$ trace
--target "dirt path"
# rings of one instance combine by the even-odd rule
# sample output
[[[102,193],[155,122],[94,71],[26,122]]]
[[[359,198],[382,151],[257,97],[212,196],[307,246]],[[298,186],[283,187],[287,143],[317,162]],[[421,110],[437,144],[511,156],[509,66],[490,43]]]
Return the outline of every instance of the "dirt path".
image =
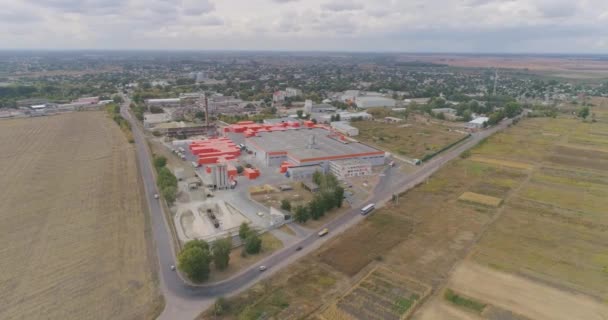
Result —
[[[581,294],[561,290],[517,276],[493,270],[475,263],[467,261],[456,270],[449,283],[449,287],[475,299],[489,303],[533,319],[562,320],[584,319],[589,320],[603,320],[608,319],[608,306],[589,297]]]

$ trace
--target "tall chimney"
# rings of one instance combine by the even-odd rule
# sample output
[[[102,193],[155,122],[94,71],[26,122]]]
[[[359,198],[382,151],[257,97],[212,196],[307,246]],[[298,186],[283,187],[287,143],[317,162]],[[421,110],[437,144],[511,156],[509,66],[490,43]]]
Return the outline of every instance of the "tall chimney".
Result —
[[[206,93],[205,95],[204,101],[205,111],[205,118],[207,129],[209,126],[209,120],[208,103],[208,99]]]

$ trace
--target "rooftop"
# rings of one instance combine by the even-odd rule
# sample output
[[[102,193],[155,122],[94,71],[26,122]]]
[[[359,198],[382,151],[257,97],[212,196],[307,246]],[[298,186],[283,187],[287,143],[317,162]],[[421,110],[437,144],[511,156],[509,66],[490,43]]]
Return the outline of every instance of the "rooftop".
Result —
[[[247,140],[267,152],[287,152],[289,156],[300,160],[305,159],[336,157],[357,154],[376,153],[383,154],[383,152],[369,146],[356,142],[351,142],[339,141],[337,136],[330,137],[331,133],[328,130],[319,128],[313,128],[309,129],[297,129],[279,132],[260,132],[257,137],[251,137]],[[311,136],[314,136],[314,144],[312,148],[306,147],[310,144]]]
[[[469,123],[474,124],[482,124],[488,121],[490,119],[487,117],[478,117],[469,122]]]

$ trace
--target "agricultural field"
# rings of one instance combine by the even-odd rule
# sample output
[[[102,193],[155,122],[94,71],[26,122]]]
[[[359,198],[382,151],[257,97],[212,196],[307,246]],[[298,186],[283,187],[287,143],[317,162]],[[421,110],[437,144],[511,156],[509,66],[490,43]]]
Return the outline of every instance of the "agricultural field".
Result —
[[[480,319],[495,319],[495,314],[504,315],[499,319],[604,319],[608,317],[608,305],[604,304],[608,297],[608,256],[605,249],[608,244],[608,217],[605,212],[608,207],[608,151],[605,140],[596,139],[608,130],[608,106],[605,99],[603,106],[592,108],[598,122],[583,122],[579,119],[561,117],[555,120],[543,119],[525,120],[518,128],[492,138],[501,141],[500,145],[487,143],[474,150],[472,158],[488,157],[533,164],[532,168],[521,168],[531,174],[511,194],[501,208],[499,217],[487,230],[473,249],[471,258],[458,267],[450,279],[448,286],[491,306],[482,313]],[[435,300],[417,314],[418,319],[438,319],[432,316],[446,311],[449,307]],[[524,139],[527,139],[528,155],[520,149]],[[517,155],[508,159],[507,154]]]
[[[148,245],[149,234],[139,185],[134,151],[121,130],[104,112],[77,112],[63,115],[0,121],[0,184],[7,186],[0,195],[0,298],[0,319],[84,319],[91,318],[122,319],[153,318],[162,308],[162,299],[158,291],[154,268],[153,248]]]
[[[369,319],[388,320],[400,320],[410,312],[416,304],[430,292],[430,288],[420,284],[413,280],[402,277],[384,268],[376,268],[349,292],[343,297],[338,300],[335,305],[330,306],[319,318],[328,320],[339,319],[365,320]]]
[[[608,259],[605,253],[608,241],[605,210],[608,206],[608,167],[601,167],[605,148],[597,136],[607,131],[608,110],[607,106],[593,108],[598,122],[583,122],[570,116],[560,115],[557,119],[541,118],[524,119],[510,128],[487,139],[461,158],[449,163],[424,183],[400,196],[398,205],[391,203],[377,210],[364,221],[326,243],[316,251],[264,283],[272,289],[247,291],[228,302],[239,307],[213,319],[257,319],[242,311],[252,307],[269,319],[325,319],[329,316],[339,319],[357,319],[342,308],[350,292],[362,293],[352,300],[362,302],[364,293],[366,298],[382,301],[387,299],[361,291],[360,282],[375,268],[386,268],[402,277],[415,280],[423,286],[431,289],[432,295],[425,299],[420,298],[421,308],[414,307],[412,319],[477,319],[504,320],[553,319],[545,312],[538,317],[507,304],[494,293],[482,291],[485,278],[466,278],[470,288],[478,284],[484,295],[478,294],[453,278],[465,263],[503,275],[511,275],[527,281],[528,285],[554,290],[550,294],[569,292],[574,296],[558,302],[570,307],[582,300],[605,317],[602,301],[607,299]],[[293,297],[294,292],[309,292],[309,283],[286,283],[285,279],[305,277],[311,273],[331,275],[332,281],[325,286],[316,285],[315,295],[304,294]],[[458,199],[466,192],[502,200],[498,207]],[[260,301],[270,301],[277,292],[281,292],[281,310]],[[533,300],[527,295],[512,295],[513,290],[508,286],[504,291],[510,300]],[[408,286],[394,280],[394,291],[409,290]],[[586,150],[579,154],[563,148],[582,148]],[[444,296],[447,288],[455,294],[448,300]],[[555,156],[569,156],[566,160]],[[575,316],[579,313],[563,313]]]
[[[371,145],[383,150],[389,151],[397,155],[405,156],[411,158],[422,159],[425,155],[434,153],[466,136],[460,129],[441,124],[437,122],[421,122],[414,120],[413,115],[410,120],[399,123],[386,123],[378,121],[358,121],[350,123],[359,129],[359,135],[355,138],[360,141]]]

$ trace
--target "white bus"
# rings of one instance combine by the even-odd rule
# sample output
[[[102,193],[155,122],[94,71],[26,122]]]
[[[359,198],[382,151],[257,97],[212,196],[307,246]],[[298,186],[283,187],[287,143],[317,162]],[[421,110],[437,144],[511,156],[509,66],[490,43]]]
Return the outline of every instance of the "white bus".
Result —
[[[371,203],[361,209],[361,214],[364,215],[368,214],[370,212],[375,208],[375,204]]]

